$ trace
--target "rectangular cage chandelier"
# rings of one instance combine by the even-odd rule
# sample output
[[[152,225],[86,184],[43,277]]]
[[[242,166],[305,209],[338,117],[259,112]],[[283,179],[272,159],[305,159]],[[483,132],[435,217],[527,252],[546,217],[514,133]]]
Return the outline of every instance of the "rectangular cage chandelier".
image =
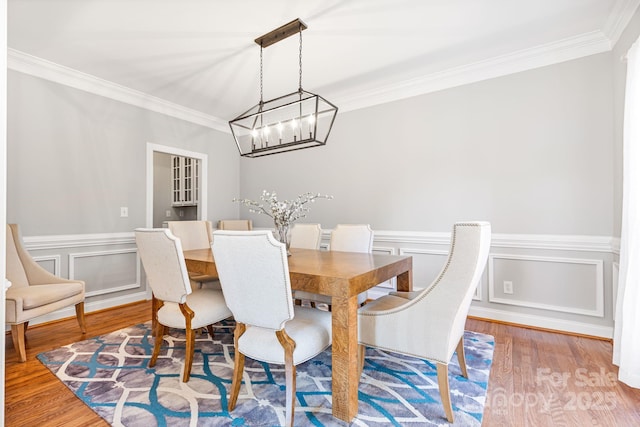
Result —
[[[246,157],[257,157],[325,145],[338,111],[337,107],[319,95],[303,90],[302,85],[302,31],[308,27],[298,18],[254,40],[260,47],[260,102],[228,123],[241,156]],[[262,65],[263,49],[296,33],[300,33],[299,56],[299,87],[297,91],[263,102]]]

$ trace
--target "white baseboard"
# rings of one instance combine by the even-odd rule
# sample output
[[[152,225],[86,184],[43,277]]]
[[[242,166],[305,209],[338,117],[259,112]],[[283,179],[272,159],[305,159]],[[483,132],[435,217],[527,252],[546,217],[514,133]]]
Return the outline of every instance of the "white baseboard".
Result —
[[[546,329],[611,339],[613,336],[613,327],[597,325],[587,323],[540,316],[520,313],[483,307],[471,306],[469,313],[470,316],[487,319]]]

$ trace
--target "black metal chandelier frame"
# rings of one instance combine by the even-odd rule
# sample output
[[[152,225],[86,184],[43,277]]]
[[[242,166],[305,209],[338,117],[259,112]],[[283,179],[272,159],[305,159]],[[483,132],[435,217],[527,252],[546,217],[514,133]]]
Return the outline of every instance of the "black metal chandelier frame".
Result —
[[[258,157],[307,148],[325,145],[339,108],[321,96],[304,90],[302,86],[302,31],[308,27],[300,19],[296,19],[254,40],[260,47],[260,102],[228,123],[241,156],[248,157]],[[300,33],[299,54],[299,87],[297,91],[263,102],[263,49],[296,33]]]

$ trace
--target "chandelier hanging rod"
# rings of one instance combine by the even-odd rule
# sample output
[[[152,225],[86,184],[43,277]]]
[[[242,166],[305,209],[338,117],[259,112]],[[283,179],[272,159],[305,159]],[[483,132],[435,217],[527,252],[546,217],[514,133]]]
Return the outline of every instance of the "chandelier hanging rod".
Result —
[[[290,36],[300,32],[307,29],[307,25],[303,21],[298,18],[296,19],[255,39],[255,42],[263,48],[265,48],[282,40]]]

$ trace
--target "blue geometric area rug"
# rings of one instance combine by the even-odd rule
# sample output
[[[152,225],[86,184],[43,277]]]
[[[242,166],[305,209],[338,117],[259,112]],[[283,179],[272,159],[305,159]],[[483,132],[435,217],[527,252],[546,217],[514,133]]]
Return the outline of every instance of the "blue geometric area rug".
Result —
[[[213,341],[205,331],[196,336],[196,347],[190,381],[186,384],[181,381],[184,357],[184,331],[174,330],[167,336],[155,368],[147,368],[153,346],[153,338],[149,323],[134,326],[39,354],[38,359],[46,366],[91,409],[113,426],[171,426],[279,426],[284,423],[285,403],[284,367],[256,362],[246,357],[244,380],[236,408],[230,413],[226,408],[233,368],[233,321],[224,321],[214,326],[215,336]],[[370,348],[366,348],[366,361],[359,388],[359,413],[349,425],[331,416],[331,347],[308,362],[297,366],[297,398],[295,412],[295,426],[415,426],[448,425],[440,399],[435,365],[427,361]],[[469,379],[462,378],[455,354],[449,365],[451,394],[456,426],[481,426],[494,344],[492,336],[465,331],[465,344]]]

